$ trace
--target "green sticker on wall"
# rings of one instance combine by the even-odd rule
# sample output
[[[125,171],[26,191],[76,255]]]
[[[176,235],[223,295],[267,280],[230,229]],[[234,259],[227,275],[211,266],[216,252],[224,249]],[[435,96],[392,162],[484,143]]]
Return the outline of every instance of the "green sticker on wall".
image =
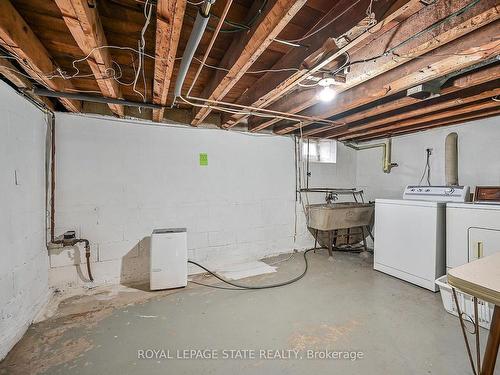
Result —
[[[200,153],[199,156],[199,162],[200,166],[208,166],[208,154],[206,153]]]

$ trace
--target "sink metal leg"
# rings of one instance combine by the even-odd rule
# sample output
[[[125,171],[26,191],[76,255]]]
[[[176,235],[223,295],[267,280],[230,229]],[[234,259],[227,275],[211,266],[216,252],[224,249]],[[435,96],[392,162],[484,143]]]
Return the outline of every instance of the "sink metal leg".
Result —
[[[367,243],[365,235],[365,230],[363,226],[361,226],[361,231],[363,243],[363,247],[365,252],[369,252],[368,251]]]
[[[333,253],[332,249],[333,245],[333,235],[332,231],[328,231],[328,246],[329,260],[332,261],[333,261]]]
[[[318,238],[318,229],[316,229],[315,232],[315,239],[314,248],[313,252],[316,253]]]

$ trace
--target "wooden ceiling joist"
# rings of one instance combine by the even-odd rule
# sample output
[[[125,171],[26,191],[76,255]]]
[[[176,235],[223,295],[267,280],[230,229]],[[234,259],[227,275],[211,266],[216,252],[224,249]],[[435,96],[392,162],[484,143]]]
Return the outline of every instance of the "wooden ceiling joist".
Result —
[[[177,50],[181,33],[182,24],[186,6],[186,1],[182,0],[158,0],[156,8],[156,35],[155,58],[153,93],[153,101],[155,104],[166,105],[169,91],[171,84]],[[157,110],[153,110],[153,121],[158,122],[162,121],[164,114],[164,108]]]
[[[264,75],[238,99],[237,103],[241,105],[249,105],[255,107],[266,107],[284,95],[299,83],[307,75],[311,74],[311,69],[324,64],[327,59],[332,61],[345,52],[347,48],[339,49],[334,41],[333,36],[339,36],[349,32],[351,27],[361,22],[366,16],[366,10],[370,3],[370,0],[355,2],[344,0],[336,3],[329,14],[318,24],[307,32],[314,34],[303,41],[308,47],[294,48],[273,65],[272,70],[288,69],[281,72],[269,72]],[[370,33],[366,33],[349,44],[349,49],[362,44],[367,44],[376,34],[394,27],[398,22],[416,12],[424,6],[420,1],[412,0],[392,14],[382,23],[373,28]],[[233,126],[247,115],[234,115],[222,126],[227,128]],[[386,3],[379,2],[378,6],[379,16],[387,11]],[[320,32],[313,33],[322,27]],[[289,68],[297,68],[296,72]]]
[[[376,128],[380,128],[394,122],[398,122],[442,110],[460,107],[462,107],[457,109],[459,112],[464,105],[484,100],[485,99],[490,99],[500,94],[500,88],[496,88],[491,90],[481,92],[481,93],[463,98],[459,98],[443,101],[437,104],[425,106],[422,108],[407,111],[398,115],[394,115],[387,119],[382,119],[370,122],[357,127],[354,127],[346,131],[339,132],[338,134],[330,134],[329,137],[333,137],[341,139],[345,137],[351,137],[355,138],[357,135],[362,134],[367,130]],[[500,82],[496,82],[497,86]]]
[[[481,110],[463,115],[453,116],[440,121],[433,121],[426,123],[394,130],[390,132],[379,133],[357,139],[356,141],[366,141],[383,138],[402,135],[436,128],[455,125],[474,120],[478,120],[500,115],[500,110],[498,107],[487,110]]]
[[[53,103],[47,98],[38,96],[29,92],[33,87],[32,83],[30,80],[17,70],[15,66],[8,61],[0,58],[0,74],[2,75],[14,85],[18,88],[22,90],[28,90],[25,94],[31,96],[35,100],[52,110],[55,110]]]
[[[92,7],[87,0],[54,0],[61,12],[64,20],[73,37],[85,56],[89,56],[86,60],[90,67],[94,75],[100,90],[104,97],[117,98],[122,98],[121,90],[118,83],[114,78],[114,68],[109,50],[103,47],[108,45],[101,21],[95,3]],[[124,106],[113,104],[109,104],[111,111],[120,117],[124,117]]]
[[[500,80],[500,65],[495,65],[480,70],[471,72],[452,80],[451,83],[440,91],[440,97],[435,100],[428,100],[424,102],[420,99],[407,96],[393,100],[341,118],[336,120],[346,125],[344,126],[335,128],[335,131],[328,133],[330,137],[336,134],[340,135],[345,131],[349,129],[358,127],[357,122],[362,121],[363,126],[370,121],[370,118],[384,116],[388,121],[392,120],[392,114],[390,113],[398,110],[410,112],[412,106],[422,103],[426,104],[426,110],[431,111],[433,104],[436,100],[440,101],[455,94],[459,94],[465,89],[470,88],[479,87],[488,82]],[[303,131],[302,135],[306,137],[312,136],[332,130],[333,126],[324,125],[311,127]],[[469,98],[465,95],[464,99]]]
[[[470,35],[440,48],[431,54],[429,59],[414,61],[398,68],[343,93],[337,97],[333,106],[324,110],[322,115],[328,118],[370,103],[420,84],[436,79],[476,64],[484,60],[488,60],[500,52],[500,45],[491,34],[499,25],[495,23],[485,27]]]
[[[364,85],[356,87],[340,95],[337,99],[335,105],[326,115],[329,117],[375,101],[391,94],[403,91],[416,85],[436,79],[476,64],[483,60],[487,60],[500,53],[500,44],[494,36],[499,24],[493,23],[461,39],[440,48],[433,53],[433,58],[425,61],[418,60],[371,80]]]
[[[491,67],[471,72],[452,80],[452,84],[449,86],[442,89],[439,95],[445,95],[457,92],[466,88],[480,85],[500,78],[500,66],[496,65]],[[420,102],[420,100],[412,97],[404,96],[402,98],[372,107],[365,110],[356,111],[355,113],[338,119],[339,122],[344,122],[347,124],[353,123],[370,117],[390,112]],[[304,131],[304,136],[308,136],[320,133],[323,130],[314,129]],[[321,127],[326,130],[326,127]]]
[[[215,75],[203,91],[201,96],[210,100],[218,101],[222,100],[252,65],[267,48],[301,8],[306,2],[306,0],[273,0],[266,7],[263,14],[257,23],[253,26],[249,32],[240,34],[240,36],[234,39],[221,61],[220,66],[227,69],[229,71],[216,71]],[[211,109],[207,107],[199,108],[195,109],[194,119],[191,124],[194,126],[200,125],[207,115],[210,113]]]
[[[500,109],[500,103],[491,99],[491,97],[489,98],[478,102],[463,106],[463,105],[458,108],[448,109],[418,117],[402,121],[397,121],[390,125],[368,130],[358,133],[339,137],[339,141],[345,141],[369,135],[384,133],[389,131],[398,130],[425,123],[430,123],[436,121],[442,121],[454,116],[465,115],[469,113],[485,110]],[[498,94],[499,90],[492,90]]]
[[[18,61],[25,69],[27,74],[34,78],[38,82],[55,91],[67,91],[74,90],[73,85],[67,80],[60,78],[55,78],[49,77],[57,70],[57,66],[53,61],[51,57],[43,45],[29,26],[13,6],[9,0],[2,0],[0,3],[0,44],[13,55],[17,57]],[[61,102],[70,112],[80,112],[81,108],[81,103],[77,101],[61,98]]]
[[[458,0],[451,3],[445,0],[438,0],[407,19],[398,27],[384,34],[366,48],[360,50],[351,56],[351,61],[360,61],[362,62],[352,66],[351,71],[348,75],[346,84],[337,87],[337,92],[342,93],[362,84],[366,86],[376,77],[394,71],[398,66],[411,64],[411,60],[418,59],[423,56],[476,30],[497,20],[500,16],[500,7],[496,0],[487,0],[479,2],[473,7],[467,8],[470,1]],[[291,95],[284,99],[282,103],[275,103],[286,112],[295,113],[300,112],[305,115],[316,116],[327,118],[339,113],[335,104],[339,99],[327,106],[318,103],[314,89],[293,94],[302,97],[303,101],[299,107],[294,107],[294,101]],[[285,134],[296,129],[298,125],[283,128],[279,134]],[[448,20],[444,20],[452,11],[458,15]],[[394,49],[390,53],[382,53],[388,49]],[[249,127],[256,128],[251,122]],[[381,56],[375,59],[370,59],[374,56]],[[304,110],[304,106],[312,107]],[[363,62],[366,58],[370,61]],[[419,25],[417,31],[415,25]],[[290,102],[288,108],[286,102]],[[459,13],[462,9],[467,10]],[[269,109],[274,109],[272,105]]]

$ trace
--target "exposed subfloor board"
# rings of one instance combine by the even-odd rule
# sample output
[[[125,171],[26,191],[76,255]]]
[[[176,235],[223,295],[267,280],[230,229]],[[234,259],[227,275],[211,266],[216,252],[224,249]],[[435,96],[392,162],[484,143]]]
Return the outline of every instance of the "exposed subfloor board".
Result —
[[[141,292],[113,295],[102,291],[92,296],[74,297],[62,304],[59,313],[52,319],[33,325],[23,339],[0,365],[0,374],[203,374],[305,374],[412,374],[467,375],[470,371],[457,318],[444,311],[439,295],[373,270],[371,260],[364,260],[355,254],[335,253],[335,262],[329,262],[325,250],[309,254],[310,268],[308,274],[297,283],[281,288],[256,291],[237,291],[219,290],[191,284],[185,289],[159,293]],[[303,359],[283,359],[227,360],[138,359],[138,349],[170,350],[175,357],[177,349],[215,349],[221,355],[222,349],[255,349],[284,350],[298,350]],[[246,279],[240,282],[260,284],[289,279],[303,270],[302,254],[296,254],[293,258],[278,265],[278,272]],[[320,351],[325,349],[362,351],[365,358],[358,360],[307,360],[307,349]],[[215,280],[203,277],[203,282],[220,284]],[[484,344],[486,331],[481,330]]]

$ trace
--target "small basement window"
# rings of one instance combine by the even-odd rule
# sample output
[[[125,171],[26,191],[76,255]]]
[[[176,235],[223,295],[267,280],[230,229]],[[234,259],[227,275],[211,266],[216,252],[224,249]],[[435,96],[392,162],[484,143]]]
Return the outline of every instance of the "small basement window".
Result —
[[[309,162],[326,163],[336,163],[337,149],[337,142],[334,140],[305,140],[302,145],[302,155],[305,160],[309,154]]]

